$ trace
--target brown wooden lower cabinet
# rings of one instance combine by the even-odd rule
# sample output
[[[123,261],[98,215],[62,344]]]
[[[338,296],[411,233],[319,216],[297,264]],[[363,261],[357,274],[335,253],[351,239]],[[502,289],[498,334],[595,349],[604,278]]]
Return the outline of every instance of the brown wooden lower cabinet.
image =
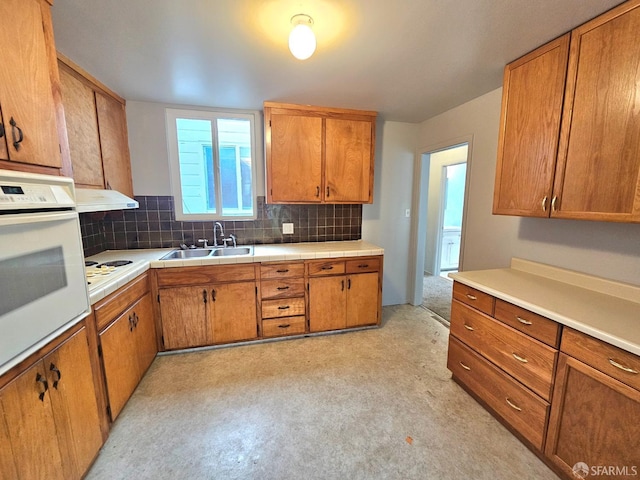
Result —
[[[568,476],[572,476],[573,466],[580,462],[585,463],[590,469],[599,467],[614,468],[605,472],[595,470],[588,473],[598,474],[597,478],[620,478],[623,474],[637,476],[640,472],[640,392],[629,386],[565,354],[561,354],[559,361],[545,453],[552,462]]]
[[[119,414],[153,360],[157,352],[156,345],[156,337],[151,294],[147,293],[121,314],[103,330],[99,334],[111,419],[114,420]]]
[[[78,479],[82,477],[94,459],[102,445],[102,437],[87,338],[86,330],[83,326],[80,330],[0,390],[0,474],[1,479]]]

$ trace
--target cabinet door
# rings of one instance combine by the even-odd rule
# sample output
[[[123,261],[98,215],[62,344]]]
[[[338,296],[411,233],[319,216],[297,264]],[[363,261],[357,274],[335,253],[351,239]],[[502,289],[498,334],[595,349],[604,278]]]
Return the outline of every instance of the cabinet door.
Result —
[[[132,197],[133,192],[127,132],[125,107],[119,102],[99,92],[95,92],[96,105],[104,174],[105,188],[115,190]]]
[[[135,333],[135,340],[139,365],[140,377],[142,377],[155,358],[157,353],[156,327],[153,312],[152,299],[151,294],[147,294],[139,300],[133,308],[136,320]]]
[[[346,288],[347,278],[344,276],[335,276],[331,277],[309,278],[309,315],[310,331],[315,332],[342,329],[346,328]]]
[[[209,300],[209,290],[204,287],[178,287],[160,289],[160,307],[162,322],[162,332],[164,348],[168,350],[207,345],[211,343],[207,321],[206,307]]]
[[[638,112],[638,86],[640,82],[640,43],[637,38],[640,27],[640,2],[629,2],[575,29],[572,34],[564,111],[569,113],[563,118],[554,193],[557,197],[556,211],[552,212],[553,217],[632,222],[640,222],[640,116]]]
[[[337,202],[370,203],[372,199],[373,169],[373,124],[369,121],[349,120],[326,118],[326,144],[325,165],[326,185],[323,193],[325,202],[330,203]]]
[[[609,466],[622,468],[640,465],[640,451],[638,443],[640,436],[640,392],[564,354],[560,354],[545,452],[552,462],[572,478],[572,467],[580,461],[590,466]],[[597,478],[615,478],[605,475]]]
[[[0,391],[0,399],[7,431],[10,441],[16,468],[18,472],[17,478],[26,479],[63,479],[67,477],[63,470],[62,463],[52,409],[50,388],[43,362],[39,362],[19,376]]]
[[[255,282],[242,282],[240,283],[217,285],[211,287],[210,320],[213,342],[218,343],[224,343],[257,338],[256,295]]]
[[[73,177],[76,185],[91,186],[104,188],[105,184],[104,179],[98,129],[95,98],[93,89],[70,73],[63,64],[59,63],[59,68],[70,153],[73,169]]]
[[[353,327],[367,325],[375,325],[378,321],[379,295],[379,277],[378,273],[368,273],[364,274],[352,275],[347,277],[347,300],[346,327]]]
[[[5,160],[37,165],[60,168],[62,164],[60,152],[55,111],[41,8],[45,8],[41,2],[33,0],[3,0],[0,4],[0,44],[4,46],[2,53],[2,68],[0,68],[0,99],[7,138],[8,156]],[[14,140],[22,140],[16,149],[14,145]],[[11,126],[12,119],[17,126]]]
[[[44,364],[47,374],[54,414],[55,422],[64,464],[72,468],[72,478],[79,478],[86,472],[96,456],[102,444],[98,407],[89,352],[86,330],[83,328],[59,347],[44,358]]]
[[[566,34],[505,67],[501,118],[493,210],[494,214],[548,217],[551,207],[551,197],[555,168],[568,56],[570,35]]]
[[[111,419],[115,420],[139,382],[139,366],[134,333],[133,309],[129,309],[120,316],[100,334],[100,338],[107,389],[107,395],[111,411]]]
[[[322,118],[277,113],[270,115],[269,119],[265,118],[267,125],[266,138],[267,146],[266,158],[268,181],[269,188],[267,194],[267,203],[285,203],[289,202],[316,203],[321,201],[322,177]]]

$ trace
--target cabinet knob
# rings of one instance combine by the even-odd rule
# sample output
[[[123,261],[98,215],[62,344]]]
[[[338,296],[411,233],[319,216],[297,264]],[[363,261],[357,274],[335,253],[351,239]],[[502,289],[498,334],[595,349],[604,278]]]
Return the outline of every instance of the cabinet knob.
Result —
[[[639,374],[639,372],[633,368],[627,367],[616,361],[612,358],[607,359],[611,365],[615,367],[628,373],[635,374]]]
[[[330,188],[328,185],[326,188],[326,197],[328,198],[330,195]]]
[[[277,287],[277,290],[281,291],[286,290],[290,288],[289,286],[283,286],[281,287]]]
[[[203,299],[203,303],[207,304],[207,292],[208,291],[204,290],[202,292]],[[213,295],[213,290],[212,293]]]
[[[532,325],[532,322],[522,318],[520,316],[516,316],[517,321],[524,325],[528,325],[526,326]]]
[[[528,363],[528,360],[525,358],[515,353],[512,353],[512,356],[518,361],[522,363]]]
[[[316,195],[314,196],[319,197],[320,195],[320,186],[317,186],[316,189]]]
[[[470,300],[474,301],[477,300],[477,297],[473,295],[469,294],[466,294],[466,297]]]
[[[557,210],[557,196],[554,196],[552,200],[551,205],[552,212],[558,211]]]
[[[546,206],[548,198],[549,197],[545,196],[544,197],[542,201],[542,208],[543,212],[546,212],[547,210],[547,206]]]
[[[463,369],[468,370],[466,371],[471,371],[471,368],[465,364],[461,361],[459,363]]]
[[[277,328],[285,329],[290,327],[292,325],[288,324],[282,324],[277,326],[279,327]]]
[[[275,271],[278,273],[285,273],[289,272],[289,269],[279,269]]]
[[[464,325],[463,323],[464,328],[470,331],[474,331],[474,328],[470,326],[465,323]]]
[[[216,300],[216,290],[214,289],[211,290],[212,301],[215,302]]]
[[[520,412],[521,410],[522,412],[522,408],[521,408],[514,403],[507,397],[505,399],[508,405],[515,410]]]

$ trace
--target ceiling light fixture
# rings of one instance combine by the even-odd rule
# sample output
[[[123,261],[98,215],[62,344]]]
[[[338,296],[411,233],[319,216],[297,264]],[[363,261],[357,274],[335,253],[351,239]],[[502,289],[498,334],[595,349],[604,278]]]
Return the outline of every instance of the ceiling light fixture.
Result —
[[[315,51],[316,47],[316,39],[313,31],[311,27],[314,23],[312,18],[305,14],[298,14],[291,17],[291,22],[293,28],[289,36],[289,48],[293,56],[301,60],[309,59]]]

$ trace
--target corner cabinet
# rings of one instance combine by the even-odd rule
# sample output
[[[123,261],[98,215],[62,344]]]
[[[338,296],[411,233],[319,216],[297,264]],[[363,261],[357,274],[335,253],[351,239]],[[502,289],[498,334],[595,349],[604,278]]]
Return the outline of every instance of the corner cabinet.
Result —
[[[0,71],[0,168],[52,174],[59,174],[63,168],[62,145],[67,143],[63,125],[58,125],[58,111],[62,111],[59,95],[58,80],[49,3],[43,0],[3,0],[0,4],[0,42],[4,47],[2,53],[2,67]]]
[[[640,30],[640,0],[631,0],[580,26],[568,34],[508,65],[505,69],[505,76],[493,213],[498,214],[623,222],[640,222],[640,134],[640,117],[637,113],[637,86],[640,81],[640,47],[636,32]]]
[[[58,53],[58,62],[68,136],[73,175],[76,184],[81,187],[113,189],[132,197],[133,193],[125,107],[125,100],[110,90],[63,55]]]
[[[373,185],[376,112],[264,102],[267,182],[267,203],[373,203]]]

